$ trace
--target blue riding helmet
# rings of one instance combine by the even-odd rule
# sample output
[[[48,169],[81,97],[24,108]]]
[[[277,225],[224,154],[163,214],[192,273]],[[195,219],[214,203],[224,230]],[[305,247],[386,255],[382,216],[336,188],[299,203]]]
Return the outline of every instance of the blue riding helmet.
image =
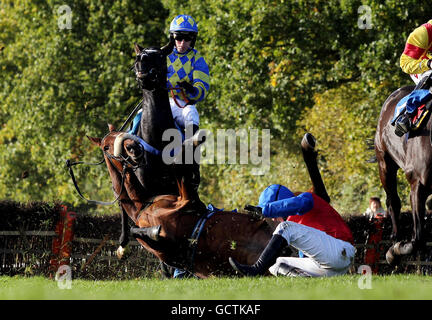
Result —
[[[189,32],[198,33],[198,27],[195,21],[191,16],[187,15],[177,15],[172,21],[170,25],[170,29],[169,31],[170,33],[181,32]]]
[[[259,207],[263,208],[266,204],[279,200],[290,198],[294,196],[293,192],[291,191],[286,187],[282,185],[277,184],[273,184],[266,188],[261,194],[259,198],[259,202],[258,207]]]

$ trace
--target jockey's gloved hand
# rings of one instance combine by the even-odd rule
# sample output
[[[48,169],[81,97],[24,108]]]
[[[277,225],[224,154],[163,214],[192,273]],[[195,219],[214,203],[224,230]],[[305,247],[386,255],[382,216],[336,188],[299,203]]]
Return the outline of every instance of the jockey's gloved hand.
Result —
[[[189,105],[195,105],[196,103],[196,101],[194,100],[189,100],[187,104],[186,102],[186,106]]]
[[[258,207],[250,205],[247,205],[243,208],[247,211],[259,214],[261,215],[262,213],[262,208],[260,207]]]
[[[196,94],[198,89],[193,86],[193,85],[186,81],[180,81],[182,82],[178,82],[177,85],[178,86],[185,89],[186,92],[192,95],[194,95]]]

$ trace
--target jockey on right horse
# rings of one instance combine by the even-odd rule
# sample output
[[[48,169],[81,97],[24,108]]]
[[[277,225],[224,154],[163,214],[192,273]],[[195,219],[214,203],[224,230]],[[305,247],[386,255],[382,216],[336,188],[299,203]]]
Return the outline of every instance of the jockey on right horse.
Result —
[[[405,48],[400,58],[400,66],[403,72],[409,74],[416,85],[415,89],[429,89],[429,86],[423,86],[422,80],[429,76],[432,72],[432,20],[429,20],[428,22],[415,29],[409,36],[406,42]],[[410,130],[412,126],[412,121],[419,105],[419,103],[414,104],[408,103],[406,112],[399,117],[396,121],[396,135],[401,136]],[[420,100],[424,98],[421,96],[414,99],[416,100]],[[427,100],[429,97],[425,97]]]

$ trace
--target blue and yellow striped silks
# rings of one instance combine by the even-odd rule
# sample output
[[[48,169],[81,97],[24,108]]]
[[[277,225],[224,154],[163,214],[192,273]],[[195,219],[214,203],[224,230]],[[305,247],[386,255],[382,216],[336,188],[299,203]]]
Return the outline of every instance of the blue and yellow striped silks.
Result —
[[[210,86],[210,78],[208,65],[203,57],[198,53],[196,49],[191,49],[187,52],[183,54],[179,54],[175,47],[173,51],[167,58],[167,65],[168,69],[167,78],[167,87],[172,88],[176,87],[178,82],[186,81],[192,84],[196,89],[194,94],[186,94],[188,99],[193,100],[197,102],[203,100],[207,94]],[[181,99],[180,91],[178,91],[175,97]]]

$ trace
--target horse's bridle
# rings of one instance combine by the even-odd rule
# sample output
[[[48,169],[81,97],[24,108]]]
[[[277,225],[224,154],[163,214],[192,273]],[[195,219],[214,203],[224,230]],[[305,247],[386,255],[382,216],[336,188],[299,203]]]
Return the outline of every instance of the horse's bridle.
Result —
[[[170,92],[171,96],[175,103],[179,108],[183,108],[188,105],[194,103],[191,101],[186,96],[184,88],[176,86],[177,87],[168,88],[162,87],[160,88]],[[134,71],[138,84],[141,89],[145,89],[143,84],[143,80],[139,77],[138,78],[138,73],[142,73],[142,69],[140,63],[138,68],[137,64],[138,62],[142,63],[141,61],[143,57],[148,55],[146,50],[143,50],[141,53],[136,55],[136,59],[134,63],[131,68],[131,71]],[[148,73],[148,75],[153,75],[155,76],[149,81],[156,84],[159,80],[159,74],[155,70],[155,68],[151,68]],[[177,92],[180,91],[181,98],[187,103],[183,106],[178,102],[176,96],[174,92]],[[153,91],[157,88],[155,87],[149,91]]]
[[[132,67],[131,68],[134,72],[136,77],[136,81],[137,81],[140,88],[144,90],[144,86],[143,79],[139,77],[138,78],[138,73],[142,73],[143,69],[141,67],[142,59],[144,56],[148,56],[148,53],[145,48],[141,53],[136,55],[136,59]],[[155,85],[152,91],[156,89],[157,88],[157,84],[160,80],[159,74],[156,70],[155,68],[150,68],[150,69],[147,74],[153,76],[147,81],[149,81],[154,85]],[[140,62],[139,66],[137,66],[138,62]],[[156,52],[156,49],[152,51]],[[153,49],[148,49],[151,50]]]
[[[111,154],[104,150],[102,150],[104,154],[113,167],[116,167],[112,161],[112,160],[116,160],[122,164],[121,183],[121,189],[117,196],[114,200],[110,202],[106,202],[97,200],[92,200],[85,198],[81,192],[76,180],[72,167],[76,165],[82,164],[89,165],[100,165],[105,162],[105,158],[100,161],[101,162],[95,163],[88,163],[81,161],[75,162],[71,162],[71,159],[66,160],[66,166],[69,170],[69,173],[71,177],[79,196],[90,204],[105,205],[110,205],[114,204],[119,200],[124,188],[124,183],[126,171],[128,168],[134,171],[138,169],[138,168],[142,166],[141,164],[131,164],[129,156],[125,158],[122,154],[119,156],[115,156]],[[102,139],[102,142],[106,137],[109,133]]]

